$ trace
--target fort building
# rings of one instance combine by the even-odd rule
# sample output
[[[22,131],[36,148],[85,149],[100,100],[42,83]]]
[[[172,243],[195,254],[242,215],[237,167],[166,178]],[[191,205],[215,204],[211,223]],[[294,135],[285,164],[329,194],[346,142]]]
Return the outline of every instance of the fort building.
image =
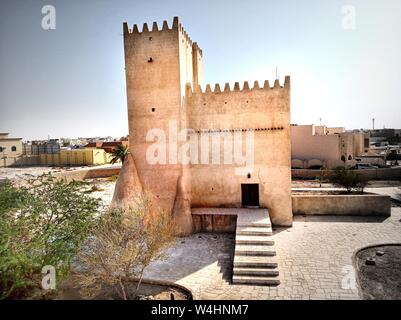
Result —
[[[141,29],[135,24],[131,30],[127,23],[123,24],[129,130],[129,144],[130,154],[122,169],[117,183],[113,202],[127,205],[137,192],[145,192],[156,206],[171,211],[180,234],[191,234],[194,230],[192,211],[196,208],[226,208],[257,207],[267,209],[272,223],[281,226],[292,226],[291,187],[290,97],[290,77],[286,76],[283,83],[276,79],[272,85],[267,81],[260,83],[236,82],[232,84],[218,85],[203,84],[203,53],[198,44],[192,41],[176,16],[171,26],[165,20],[160,27],[155,23],[150,27],[145,23]],[[155,132],[165,132],[166,141],[163,149],[167,155],[167,161],[149,161],[149,150],[154,150]],[[173,161],[180,159],[180,151],[188,141],[196,141],[190,161]],[[239,148],[244,158],[248,151],[252,152],[251,163],[245,162],[226,161],[231,151],[235,152]],[[212,151],[214,143],[221,144],[221,152],[217,157]],[[183,129],[185,133],[184,140],[179,134]],[[211,147],[209,151],[204,148],[205,144]],[[155,152],[160,156],[161,148]],[[179,142],[174,143],[173,138]]]

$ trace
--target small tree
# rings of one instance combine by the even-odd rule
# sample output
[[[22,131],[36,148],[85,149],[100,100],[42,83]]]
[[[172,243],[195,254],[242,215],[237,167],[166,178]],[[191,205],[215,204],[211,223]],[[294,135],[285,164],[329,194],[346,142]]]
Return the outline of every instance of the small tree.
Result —
[[[57,280],[62,279],[70,270],[71,260],[87,237],[91,226],[95,224],[95,216],[100,207],[100,200],[86,195],[82,190],[86,184],[82,182],[72,181],[56,180],[50,175],[44,175],[39,177],[30,179],[25,183],[28,187],[17,188],[9,181],[0,184],[0,298],[13,298],[26,295],[32,288],[40,288],[41,271],[43,266],[50,265],[56,267]]]
[[[145,269],[152,260],[164,257],[162,249],[171,244],[174,239],[174,230],[171,215],[163,210],[151,215],[150,203],[144,195],[135,199],[133,206],[126,209],[112,207],[103,217],[93,233],[93,237],[87,247],[82,250],[78,257],[78,261],[82,264],[84,270],[77,275],[77,283],[81,289],[81,294],[87,298],[92,298],[101,293],[105,286],[114,290],[120,298],[126,300],[135,298],[139,289]],[[134,293],[129,289],[129,285],[133,280],[138,282]]]
[[[117,145],[111,152],[112,155],[111,164],[113,164],[119,161],[121,161],[121,163],[125,163],[124,162],[129,153],[129,150],[127,146],[120,144],[121,145]]]
[[[335,185],[346,189],[348,193],[351,193],[353,189],[355,189],[362,194],[364,190],[368,183],[368,179],[364,177],[360,174],[353,170],[349,170],[343,167],[339,167],[334,170],[334,174],[328,176],[329,181]]]

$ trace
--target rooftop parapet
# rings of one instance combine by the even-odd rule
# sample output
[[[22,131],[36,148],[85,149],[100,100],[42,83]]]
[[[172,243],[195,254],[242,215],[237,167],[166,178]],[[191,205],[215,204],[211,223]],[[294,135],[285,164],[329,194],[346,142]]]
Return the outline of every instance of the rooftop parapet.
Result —
[[[277,78],[274,82],[274,85],[271,87],[268,80],[264,81],[263,86],[260,86],[258,81],[255,81],[251,89],[248,80],[244,82],[241,89],[239,81],[234,83],[233,89],[232,90],[229,83],[225,83],[225,84],[222,90],[219,83],[214,85],[214,90],[212,90],[212,86],[209,84],[206,85],[204,91],[200,85],[194,87],[193,89],[190,83],[186,83],[186,95],[189,96],[193,94],[214,94],[223,93],[242,92],[246,92],[260,90],[290,90],[290,76],[286,76],[283,87],[280,84],[280,82]]]

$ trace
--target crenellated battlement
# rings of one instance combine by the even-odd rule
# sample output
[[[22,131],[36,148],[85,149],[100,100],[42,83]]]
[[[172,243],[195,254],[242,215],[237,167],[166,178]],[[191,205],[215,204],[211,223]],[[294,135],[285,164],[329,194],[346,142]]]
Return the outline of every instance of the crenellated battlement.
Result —
[[[290,90],[290,76],[286,76],[283,86],[281,86],[280,82],[277,78],[274,82],[273,86],[270,86],[269,80],[264,81],[263,85],[259,85],[259,81],[255,81],[251,89],[248,81],[244,81],[241,89],[239,81],[234,83],[233,89],[232,90],[229,83],[225,83],[224,87],[221,87],[220,84],[215,84],[212,90],[211,84],[207,84],[204,89],[200,85],[196,85],[193,89],[190,83],[186,83],[186,96],[201,94],[218,94],[223,93],[228,94],[236,92],[246,92],[264,90]]]
[[[158,32],[168,31],[179,30],[180,26],[178,17],[174,17],[173,22],[171,28],[169,26],[167,20],[164,20],[161,28],[160,29],[156,21],[152,23],[152,27],[150,30],[147,23],[144,23],[140,32],[138,25],[136,24],[133,25],[133,29],[130,29],[127,22],[123,22],[123,27],[124,35],[135,34],[146,34]]]
[[[189,45],[194,47],[200,54],[202,57],[202,51],[196,42],[193,42],[192,40],[180,22],[178,17],[174,17],[170,28],[167,19],[163,21],[161,28],[160,29],[156,21],[152,23],[152,28],[149,28],[148,23],[144,23],[140,31],[138,24],[134,24],[132,29],[130,29],[128,23],[126,22],[123,23],[123,30],[124,36],[135,35],[144,35],[149,36],[152,34],[160,32],[165,32],[176,31],[180,32]]]

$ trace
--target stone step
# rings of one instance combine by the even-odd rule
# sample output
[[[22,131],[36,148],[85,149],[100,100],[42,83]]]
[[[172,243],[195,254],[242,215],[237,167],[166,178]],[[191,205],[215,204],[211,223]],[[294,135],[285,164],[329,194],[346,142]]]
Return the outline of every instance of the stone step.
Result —
[[[257,226],[264,227],[271,227],[271,222],[269,218],[270,217],[262,217],[258,218],[258,217],[249,216],[241,215],[243,216],[239,216],[237,220],[237,226],[246,227],[246,226],[250,226],[259,227]]]
[[[242,227],[240,228],[247,227],[271,227],[271,224],[267,223],[259,222],[237,222],[237,227]]]
[[[234,268],[276,268],[278,267],[278,263],[277,258],[276,256],[236,256],[235,255],[233,264]]]
[[[236,245],[235,250],[235,256],[239,255],[244,256],[242,255],[249,256],[275,256],[276,252],[273,246],[243,245]]]
[[[258,285],[278,285],[280,284],[280,280],[276,277],[272,277],[264,276],[266,277],[252,276],[240,276],[234,275],[232,280],[233,284],[237,284]]]
[[[274,245],[274,241],[269,239],[269,237],[267,236],[262,236],[244,235],[237,235],[235,241],[236,239],[236,245],[246,244],[253,245]]]
[[[279,275],[279,271],[277,269],[263,268],[244,268],[234,267],[233,271],[233,275],[238,276],[249,276],[247,275],[254,276],[259,276],[264,277],[262,276],[272,277],[276,277]]]
[[[272,235],[272,228],[270,227],[238,227],[237,225],[236,234],[237,235],[263,235],[268,236]]]

